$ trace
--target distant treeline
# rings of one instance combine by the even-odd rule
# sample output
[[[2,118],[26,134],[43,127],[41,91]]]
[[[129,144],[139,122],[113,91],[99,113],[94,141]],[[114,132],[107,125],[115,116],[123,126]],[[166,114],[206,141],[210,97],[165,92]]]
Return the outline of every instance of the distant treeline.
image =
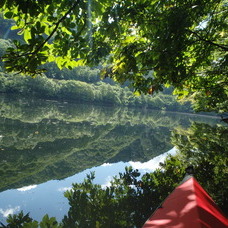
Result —
[[[120,86],[116,85],[111,85],[107,83],[103,82],[89,83],[76,80],[60,80],[48,78],[44,75],[33,78],[19,75],[14,75],[6,74],[0,71],[0,92],[5,93],[13,93],[32,96],[33,95],[40,98],[49,99],[64,100],[76,102],[101,103],[114,106],[115,105],[138,107],[168,110],[179,111],[190,111],[191,109],[189,105],[181,105],[177,102],[173,96],[165,94],[159,94],[154,97],[147,95],[135,96],[132,92],[128,87],[121,88]]]

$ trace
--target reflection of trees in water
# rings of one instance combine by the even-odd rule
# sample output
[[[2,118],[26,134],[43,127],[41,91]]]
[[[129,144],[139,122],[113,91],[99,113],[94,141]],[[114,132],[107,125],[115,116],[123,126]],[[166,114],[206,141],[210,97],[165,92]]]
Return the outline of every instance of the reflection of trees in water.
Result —
[[[182,158],[185,162],[193,164],[195,167],[195,175],[199,181],[206,189],[210,193],[212,197],[224,210],[224,211],[228,212],[228,197],[227,199],[228,187],[227,183],[228,177],[228,128],[224,126],[215,126],[213,127],[206,124],[195,123],[191,127],[187,132],[178,131],[173,133],[172,140],[173,144],[181,151]]]
[[[127,168],[126,172],[115,179],[111,187],[105,190],[100,186],[92,184],[91,179],[87,179],[83,184],[73,184],[73,190],[65,194],[68,199],[71,206],[67,216],[63,219],[64,227],[69,227],[73,224],[89,224],[89,228],[99,224],[103,227],[140,227],[149,216],[166,197],[177,185],[183,177],[185,168],[190,164],[195,165],[195,176],[202,185],[209,193],[219,206],[227,213],[228,193],[228,188],[226,184],[228,172],[227,173],[228,132],[227,128],[220,126],[210,126],[206,124],[198,124],[194,123],[187,131],[180,130],[173,132],[172,141],[179,151],[176,156],[169,156],[159,169],[152,173],[143,175],[142,179],[138,180],[138,172]],[[85,210],[89,213],[84,214]]]
[[[38,124],[22,124],[27,127],[21,127],[21,123],[17,121],[11,121],[11,128],[6,123],[2,128],[4,136],[0,144],[3,149],[0,153],[2,159],[0,169],[3,172],[1,186],[1,190],[7,187],[16,188],[26,185],[36,184],[53,179],[62,179],[91,167],[98,166],[106,162],[110,162],[127,161],[147,161],[155,156],[165,152],[171,148],[171,144],[169,143],[170,133],[168,128],[162,131],[158,128],[153,129],[144,125],[121,125],[116,122],[104,125],[95,125],[91,126],[90,122],[65,124],[64,122],[58,122],[58,124],[46,123],[43,121]],[[145,131],[149,132],[147,138],[144,133]],[[150,137],[156,134],[158,137]]]
[[[38,184],[53,179],[61,179],[79,172],[85,169],[100,165],[106,162],[131,161],[146,161],[154,157],[171,149],[170,138],[170,130],[179,123],[181,118],[174,115],[169,116],[156,111],[148,112],[140,110],[90,106],[77,104],[71,104],[48,101],[21,99],[15,100],[10,98],[2,97],[1,101],[1,108],[0,135],[2,135],[0,143],[1,151],[0,171],[2,180],[0,189],[17,188],[25,185]],[[181,119],[187,123],[188,120]]]
[[[179,152],[174,156],[168,156],[164,163],[160,164],[160,168],[152,173],[148,173],[139,178],[139,172],[127,167],[125,174],[124,172],[115,178],[110,187],[105,189],[99,185],[93,184],[93,174],[89,175],[87,179],[82,183],[73,184],[73,190],[65,193],[65,196],[69,199],[70,208],[59,227],[140,227],[150,215],[176,186],[182,179],[184,175],[186,166],[192,163],[195,167],[195,177],[208,192],[225,213],[227,212],[228,198],[227,200],[228,191],[226,183],[228,172],[227,173],[228,132],[227,128],[223,126],[211,126],[207,124],[197,123],[193,123],[191,127],[186,130],[180,128],[172,132],[172,142]],[[113,131],[109,131],[107,135],[111,138],[115,135]],[[141,127],[140,131],[144,130]],[[139,132],[135,132],[139,135]]]

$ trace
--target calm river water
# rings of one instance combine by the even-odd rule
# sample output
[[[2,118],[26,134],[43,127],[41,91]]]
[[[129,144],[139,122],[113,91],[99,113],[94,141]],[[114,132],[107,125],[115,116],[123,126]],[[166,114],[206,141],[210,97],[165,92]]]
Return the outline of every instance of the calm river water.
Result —
[[[96,177],[95,182],[107,187],[112,177],[123,171],[127,165],[138,169],[143,173],[152,171],[158,167],[159,162],[164,160],[167,153],[175,154],[175,149],[169,140],[173,129],[180,128],[187,129],[193,121],[215,124],[220,121],[216,118],[186,114],[162,112],[150,110],[104,107],[88,105],[20,98],[0,95],[0,212],[0,221],[4,222],[8,214],[17,213],[22,210],[26,213],[30,212],[31,217],[39,221],[46,214],[56,217],[59,222],[69,209],[68,201],[63,196],[64,191],[71,188],[72,183],[81,182],[91,171],[95,171]]]

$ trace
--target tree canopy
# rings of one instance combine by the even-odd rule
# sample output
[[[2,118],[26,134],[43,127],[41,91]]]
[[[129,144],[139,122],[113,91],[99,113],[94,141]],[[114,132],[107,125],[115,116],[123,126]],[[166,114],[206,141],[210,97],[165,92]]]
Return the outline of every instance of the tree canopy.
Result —
[[[56,62],[60,68],[66,67],[71,69],[76,66],[88,64],[95,65],[101,64],[103,67],[101,71],[104,77],[109,76],[119,82],[130,80],[137,91],[141,93],[153,93],[160,90],[165,86],[175,86],[175,92],[179,98],[186,98],[193,101],[196,110],[227,112],[228,108],[228,82],[227,78],[228,68],[228,39],[227,30],[228,26],[227,19],[228,9],[226,0],[190,0],[186,1],[178,0],[168,0],[164,1],[152,0],[136,0],[132,1],[120,0],[111,1],[107,0],[42,0],[38,1],[32,0],[2,0],[0,5],[4,18],[16,20],[12,29],[18,29],[18,33],[24,36],[24,42],[14,41],[14,46],[10,48],[3,58],[6,70],[33,75],[43,72],[42,65],[47,62]]]

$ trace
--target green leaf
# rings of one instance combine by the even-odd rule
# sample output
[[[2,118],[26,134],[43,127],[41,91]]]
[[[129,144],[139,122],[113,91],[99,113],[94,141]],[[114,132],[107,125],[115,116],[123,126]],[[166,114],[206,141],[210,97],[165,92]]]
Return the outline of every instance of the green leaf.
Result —
[[[71,32],[71,31],[66,28],[67,27],[63,27],[61,28],[62,32],[63,32],[69,35],[73,34]]]
[[[28,40],[32,38],[30,30],[26,29],[25,28],[24,35],[24,39],[28,44]]]
[[[21,28],[16,25],[13,25],[11,28],[11,30],[16,30]]]
[[[34,41],[36,35],[36,31],[35,27],[32,27],[31,30],[31,36]]]
[[[10,11],[9,11],[5,13],[4,16],[9,19],[11,19],[14,13]]]

